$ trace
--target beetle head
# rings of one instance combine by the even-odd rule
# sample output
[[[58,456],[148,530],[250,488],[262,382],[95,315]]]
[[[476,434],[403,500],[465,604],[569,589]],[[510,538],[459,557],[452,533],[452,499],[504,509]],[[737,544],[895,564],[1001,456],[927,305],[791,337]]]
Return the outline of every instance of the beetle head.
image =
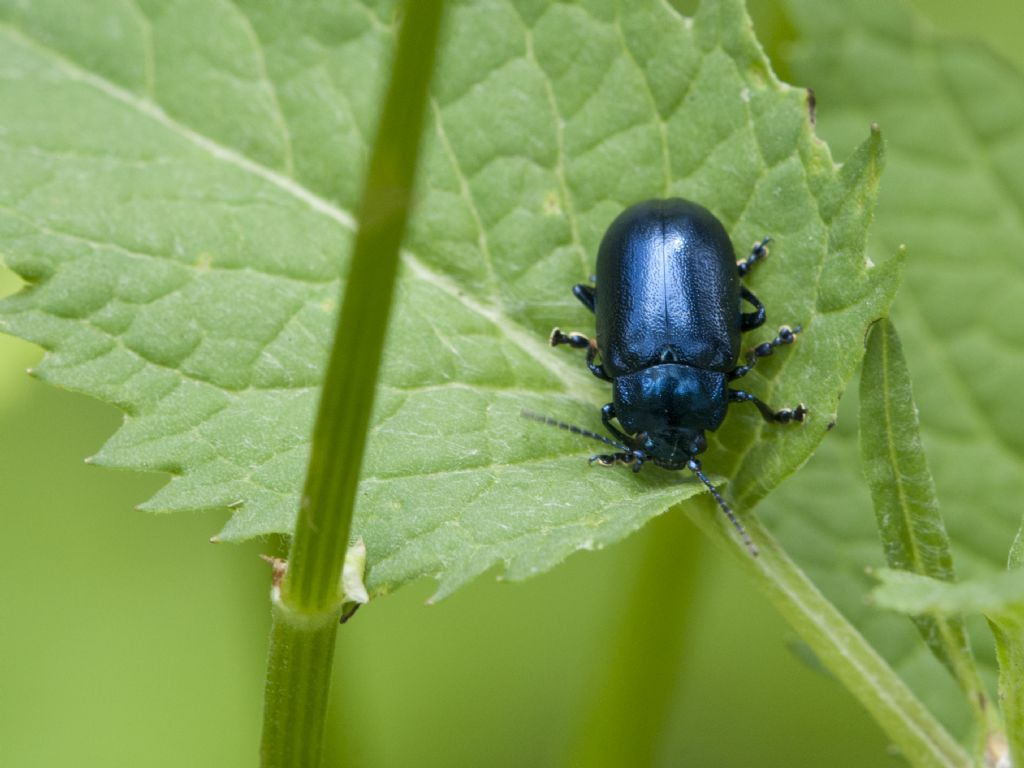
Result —
[[[716,487],[704,474],[700,462],[694,456],[707,448],[702,430],[689,430],[688,440],[679,434],[674,435],[671,450],[678,451],[680,445],[688,446],[689,457],[677,464],[676,453],[668,454],[668,458],[659,458],[649,454],[648,449],[669,451],[668,437],[662,435],[651,437],[643,433],[628,439],[628,445],[574,425],[524,410],[521,416],[599,441],[617,449],[620,453],[594,456],[589,460],[608,466],[618,463],[632,464],[634,472],[638,471],[646,459],[650,459],[666,469],[689,469],[705,485],[729,520],[736,529],[751,554],[757,557],[758,551],[742,524],[725,501]]]
[[[689,429],[670,429],[637,435],[636,445],[657,465],[666,469],[683,469],[692,458],[706,450],[707,444],[703,430]]]

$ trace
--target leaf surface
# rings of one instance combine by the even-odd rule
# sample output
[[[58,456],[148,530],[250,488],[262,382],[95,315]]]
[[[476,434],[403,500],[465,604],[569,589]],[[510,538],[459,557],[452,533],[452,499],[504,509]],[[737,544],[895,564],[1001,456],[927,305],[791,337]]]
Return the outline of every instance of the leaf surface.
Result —
[[[574,551],[609,544],[702,489],[678,473],[587,470],[588,444],[519,419],[523,407],[599,429],[598,408],[610,395],[574,355],[545,345],[551,326],[593,327],[568,290],[589,275],[604,227],[624,207],[645,198],[676,195],[698,200],[721,217],[740,252],[765,235],[774,237],[772,258],[748,282],[769,307],[771,324],[803,323],[801,343],[759,366],[744,383],[777,407],[805,402],[812,415],[803,429],[764,426],[754,410],[735,409],[706,458],[707,470],[730,478],[729,493],[746,511],[807,458],[824,433],[861,352],[858,339],[893,297],[898,260],[870,265],[861,257],[881,162],[881,138],[872,134],[840,170],[810,129],[805,93],[780,83],[772,73],[738,0],[705,4],[692,20],[659,2],[557,4],[479,0],[454,6],[433,94],[417,217],[411,224],[353,529],[367,544],[368,589],[379,594],[423,575],[438,579],[440,596],[500,563],[512,579],[547,569]],[[145,506],[160,511],[229,507],[235,512],[219,538],[232,541],[291,529],[307,457],[308,437],[353,226],[355,201],[395,23],[393,3],[347,3],[332,9],[292,8],[264,2],[99,4],[72,20],[54,1],[0,4],[0,165],[8,182],[0,193],[0,232],[5,260],[31,287],[0,305],[1,326],[50,350],[37,375],[116,404],[127,413],[125,424],[94,459],[104,465],[171,472],[174,479]],[[765,326],[751,343],[775,335]]]
[[[969,581],[952,583],[919,574],[884,568],[872,572],[879,582],[871,596],[878,606],[903,613],[915,615],[930,613],[953,617],[971,614],[982,614],[999,621],[1024,626],[1024,572],[1017,570],[993,573]]]

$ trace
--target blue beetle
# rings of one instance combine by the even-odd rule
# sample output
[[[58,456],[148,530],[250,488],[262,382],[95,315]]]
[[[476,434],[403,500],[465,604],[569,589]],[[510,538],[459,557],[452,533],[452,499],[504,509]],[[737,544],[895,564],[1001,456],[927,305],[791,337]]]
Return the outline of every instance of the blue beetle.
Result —
[[[616,453],[592,456],[590,460],[607,466],[623,462],[638,472],[647,460],[667,469],[690,469],[709,489],[754,554],[756,550],[738,520],[703,472],[697,456],[707,449],[705,433],[720,427],[730,402],[752,402],[768,422],[802,422],[808,410],[803,406],[775,411],[753,394],[727,386],[749,372],[760,358],[771,354],[777,346],[794,343],[800,328],[781,327],[776,338],[751,349],[740,366],[741,333],[760,327],[767,317],[763,304],[740,281],[767,253],[768,237],[756,244],[748,257],[738,263],[730,240],[722,224],[708,209],[679,198],[641,202],[628,208],[615,219],[604,236],[598,253],[596,285],[574,285],[573,294],[596,315],[596,338],[554,329],[549,343],[587,349],[586,363],[594,375],[613,384],[613,400],[602,408],[602,422],[615,440],[544,417],[528,416],[604,442],[618,449]],[[742,301],[748,302],[754,311],[742,312]]]

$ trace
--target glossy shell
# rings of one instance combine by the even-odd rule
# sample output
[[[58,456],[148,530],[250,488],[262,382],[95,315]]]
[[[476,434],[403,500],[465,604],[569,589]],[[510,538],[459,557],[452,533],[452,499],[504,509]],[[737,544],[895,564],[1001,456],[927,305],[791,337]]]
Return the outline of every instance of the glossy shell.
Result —
[[[628,208],[609,226],[598,253],[595,309],[598,346],[604,368],[612,378],[661,364],[675,362],[705,370],[727,372],[734,368],[740,352],[741,334],[740,283],[733,246],[721,222],[704,207],[681,199],[650,200]]]

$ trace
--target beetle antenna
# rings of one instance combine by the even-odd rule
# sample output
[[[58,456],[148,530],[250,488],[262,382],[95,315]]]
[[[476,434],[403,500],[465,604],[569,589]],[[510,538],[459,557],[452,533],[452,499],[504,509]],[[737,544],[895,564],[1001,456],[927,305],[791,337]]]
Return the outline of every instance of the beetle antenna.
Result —
[[[520,414],[523,417],[558,428],[602,442],[627,453],[632,453],[632,449],[620,443],[590,430],[563,422],[550,417],[532,412],[524,409]]]
[[[688,463],[688,467],[695,474],[710,491],[729,520],[736,529],[751,555],[755,557],[758,556],[759,552],[756,546],[750,538],[746,530],[731,508],[727,504],[716,487],[712,484],[702,471],[699,464],[696,460],[692,460]]]

